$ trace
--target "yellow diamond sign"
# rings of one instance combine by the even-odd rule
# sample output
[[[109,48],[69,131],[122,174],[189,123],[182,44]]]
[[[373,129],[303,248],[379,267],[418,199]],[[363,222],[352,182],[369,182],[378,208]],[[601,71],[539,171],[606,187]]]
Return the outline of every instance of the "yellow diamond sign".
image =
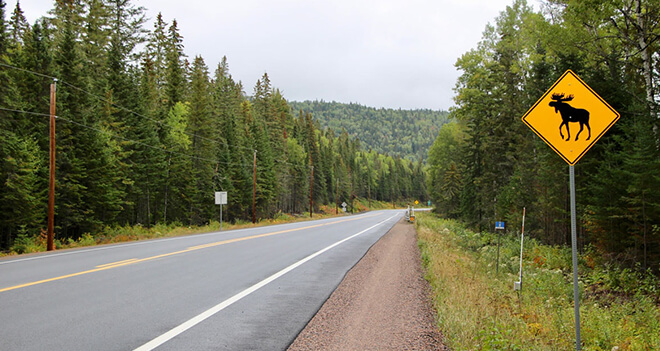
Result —
[[[523,122],[529,127],[568,163],[573,166],[619,118],[619,113],[612,108],[572,71],[568,69],[553,85],[527,112],[522,118]]]

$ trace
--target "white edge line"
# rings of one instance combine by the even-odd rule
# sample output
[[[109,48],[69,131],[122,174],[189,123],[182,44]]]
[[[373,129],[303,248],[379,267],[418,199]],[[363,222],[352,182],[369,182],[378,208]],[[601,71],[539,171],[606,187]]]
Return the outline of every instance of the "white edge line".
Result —
[[[226,300],[194,317],[143,345],[133,350],[136,351],[150,351],[179,335],[229,306],[254,292],[280,277],[293,270],[314,258],[335,247],[364,233],[390,220],[399,215],[395,215],[353,235],[335,243],[300,260],[244,290]]]
[[[163,242],[188,239],[192,237],[198,238],[213,235],[234,233],[256,229],[271,228],[277,226],[282,226],[295,224],[306,223],[304,222],[285,223],[258,227],[245,228],[230,230],[187,235],[168,238],[158,238],[148,239],[141,241],[129,243],[119,243],[107,244],[107,246],[91,248],[83,248],[73,251],[49,254],[45,252],[38,256],[24,258],[0,260],[0,265],[10,264],[15,263],[34,260],[50,258],[61,256],[85,253],[104,250],[141,245],[157,242]],[[341,217],[334,217],[320,220],[325,220],[329,221],[335,219],[344,219]],[[361,213],[354,216],[360,216],[369,213],[369,212],[363,214]]]

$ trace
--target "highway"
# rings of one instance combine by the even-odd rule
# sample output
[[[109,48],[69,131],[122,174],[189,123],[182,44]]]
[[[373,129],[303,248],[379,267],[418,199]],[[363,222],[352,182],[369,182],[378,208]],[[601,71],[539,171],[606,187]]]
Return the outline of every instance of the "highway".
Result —
[[[403,216],[403,211],[389,210],[335,218],[271,226],[62,251],[0,260],[0,350],[283,350],[288,346],[330,295],[350,268]]]

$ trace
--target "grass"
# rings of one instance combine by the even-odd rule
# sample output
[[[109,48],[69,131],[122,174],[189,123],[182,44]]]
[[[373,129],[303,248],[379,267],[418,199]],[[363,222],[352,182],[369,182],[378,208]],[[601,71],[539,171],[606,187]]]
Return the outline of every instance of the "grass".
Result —
[[[423,263],[426,269],[426,278],[432,286],[439,327],[445,336],[445,342],[452,350],[574,350],[575,336],[571,253],[570,248],[543,245],[533,239],[525,238],[523,261],[523,289],[521,293],[513,292],[513,283],[518,280],[520,244],[518,235],[503,235],[501,240],[499,274],[496,273],[497,237],[491,233],[474,233],[455,221],[441,219],[430,213],[418,213],[416,224]],[[592,250],[587,250],[580,255],[581,331],[583,350],[660,350],[660,301],[658,297],[659,279],[649,273],[615,268],[601,264]]]
[[[208,225],[198,226],[185,226],[180,223],[166,224],[158,224],[148,227],[140,225],[128,226],[107,226],[95,233],[86,233],[76,240],[70,238],[62,239],[55,238],[54,244],[56,249],[64,249],[124,242],[198,234],[217,231],[221,228],[218,221],[211,220]],[[46,234],[44,230],[38,235],[30,235],[23,233],[16,238],[7,252],[0,252],[0,257],[40,252],[46,251]],[[288,214],[280,212],[271,219],[259,219],[255,225],[249,221],[238,221],[234,223],[222,223],[222,230],[228,230],[297,222],[310,220],[309,213],[301,214]],[[359,212],[387,208],[391,208],[391,204],[377,201],[369,202],[365,199],[356,199],[354,203],[355,212]],[[335,217],[335,206],[323,205],[313,215],[312,219]],[[346,215],[340,209],[339,216]]]

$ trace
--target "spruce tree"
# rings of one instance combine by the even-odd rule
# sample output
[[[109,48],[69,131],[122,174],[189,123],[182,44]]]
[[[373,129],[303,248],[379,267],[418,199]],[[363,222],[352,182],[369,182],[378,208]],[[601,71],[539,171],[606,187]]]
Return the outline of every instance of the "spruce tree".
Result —
[[[212,119],[212,110],[211,89],[207,67],[201,56],[197,56],[193,63],[190,86],[190,110],[188,128],[192,141],[192,147],[191,154],[193,158],[192,177],[191,181],[194,185],[193,192],[189,194],[193,203],[191,211],[191,223],[200,224],[208,221],[215,212],[212,200],[213,196],[213,180],[217,163],[213,161],[217,154],[218,144],[215,140],[217,133],[216,125]]]
[[[166,105],[168,109],[178,102],[183,100],[185,88],[185,78],[183,60],[185,56],[183,52],[182,36],[180,35],[176,20],[173,21],[168,30],[167,46],[165,55],[166,67],[166,80],[167,80],[165,89]]]
[[[15,8],[13,12],[10,20],[11,30],[11,39],[13,43],[18,46],[22,46],[30,29],[30,27],[28,23],[20,6],[20,1],[17,1]]]

